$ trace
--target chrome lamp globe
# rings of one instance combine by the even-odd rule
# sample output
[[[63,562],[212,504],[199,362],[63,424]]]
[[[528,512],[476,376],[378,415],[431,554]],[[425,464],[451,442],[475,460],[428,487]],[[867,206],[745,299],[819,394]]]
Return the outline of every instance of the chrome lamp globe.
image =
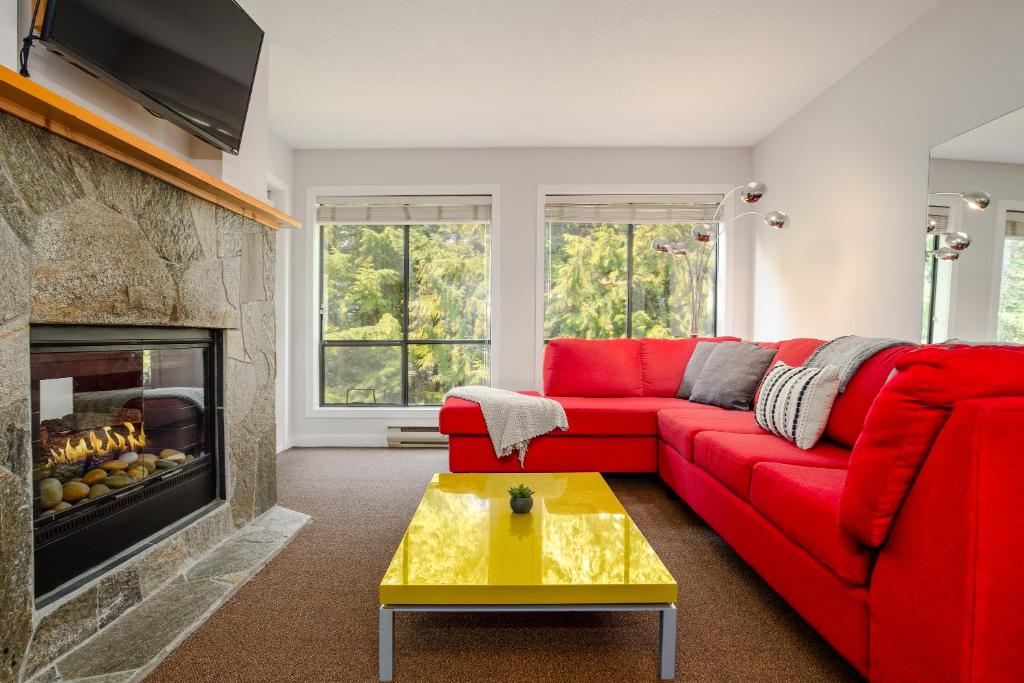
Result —
[[[760,215],[763,219],[765,224],[771,228],[781,230],[787,225],[789,219],[786,213],[779,211],[762,212],[756,211],[748,211],[735,216],[738,218],[749,215]]]
[[[956,262],[960,258],[961,254],[969,248],[972,243],[972,238],[966,233],[960,232],[946,234],[944,239],[945,245],[936,249],[926,252],[926,257],[948,262]]]
[[[695,240],[699,243],[705,244],[712,243],[717,240],[718,234],[717,224],[704,223],[693,227],[692,234]]]
[[[987,209],[991,202],[991,195],[985,191],[977,190],[962,192],[944,192],[930,193],[935,196],[952,196],[959,197],[970,209],[978,211],[983,211]]]
[[[931,252],[931,255],[935,258],[942,261],[953,262],[957,261],[960,258],[961,252],[950,247],[945,246]]]
[[[740,198],[744,203],[751,204],[758,202],[763,196],[767,189],[765,184],[757,181],[753,181],[734,189],[740,191]]]

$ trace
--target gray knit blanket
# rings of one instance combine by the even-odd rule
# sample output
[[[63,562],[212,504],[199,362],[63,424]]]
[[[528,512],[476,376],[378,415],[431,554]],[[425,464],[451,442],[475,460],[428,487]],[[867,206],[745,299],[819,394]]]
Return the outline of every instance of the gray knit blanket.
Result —
[[[846,389],[849,382],[864,362],[868,360],[878,352],[891,347],[912,344],[909,342],[886,338],[869,338],[852,335],[838,337],[827,342],[817,349],[803,364],[807,367],[839,366],[840,370],[840,382],[839,393],[843,393]]]
[[[557,429],[568,431],[568,421],[563,406],[556,401],[542,397],[525,395],[510,391],[481,386],[454,387],[444,396],[458,398],[479,404],[496,456],[502,458],[518,450],[520,464],[524,467],[529,440]]]

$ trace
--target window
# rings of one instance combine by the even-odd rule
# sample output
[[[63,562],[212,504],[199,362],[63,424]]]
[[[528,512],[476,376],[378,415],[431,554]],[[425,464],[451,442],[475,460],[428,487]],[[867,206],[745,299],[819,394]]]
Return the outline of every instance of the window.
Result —
[[[1003,253],[1003,262],[998,317],[997,340],[1024,344],[1024,212],[1009,211],[1007,215]]]
[[[652,240],[662,237],[687,244],[691,251],[699,246],[691,234],[694,226],[712,220],[720,197],[673,197],[669,198],[550,196],[546,204],[545,244],[544,339],[571,337],[595,339],[630,337],[677,337],[690,335],[692,285],[685,257],[655,252],[651,248]],[[700,335],[715,334],[717,286],[717,244],[700,246],[712,250],[709,269],[701,290],[703,302],[699,323]]]
[[[318,207],[322,263],[320,367],[320,405],[392,406],[438,405],[452,386],[490,383],[490,197],[321,198]]]

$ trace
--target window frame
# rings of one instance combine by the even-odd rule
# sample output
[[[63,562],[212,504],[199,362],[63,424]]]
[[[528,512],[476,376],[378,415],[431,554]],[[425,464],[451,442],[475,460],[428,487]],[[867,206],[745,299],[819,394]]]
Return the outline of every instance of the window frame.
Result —
[[[998,288],[995,297],[995,314],[993,323],[995,330],[991,336],[998,343],[1020,343],[1024,340],[1014,340],[1002,339],[1000,335],[1000,320],[1003,311],[1004,295],[1004,289],[1003,284],[1006,278],[1007,266],[1006,250],[1009,243],[1014,242],[1024,243],[1024,236],[1011,236],[1006,234],[1006,226],[1009,221],[1009,210],[1004,209],[1000,212],[999,219],[1001,239],[996,240],[999,258],[998,265],[996,269],[998,280],[994,286]],[[1018,213],[1024,211],[1024,203],[1021,203],[1022,210],[1011,210]]]
[[[1006,226],[1011,213],[1024,213],[1024,200],[999,199],[996,203],[996,237],[994,241],[992,258],[994,265],[992,272],[991,293],[989,299],[988,338],[995,340],[999,338],[999,320],[1003,302],[1003,296],[1002,287],[1006,272],[1005,253],[1007,239],[1020,239],[1006,236]]]
[[[633,339],[633,332],[634,294],[633,290],[635,230],[639,223],[576,223],[580,225],[624,225],[626,229],[626,299],[625,336],[610,339]],[[721,253],[720,242],[716,240],[714,247],[714,277],[707,282],[712,289],[711,304],[713,308],[711,337],[717,336],[719,325],[719,288],[720,284],[719,271],[721,264]],[[540,314],[541,320],[542,342],[544,346],[552,340],[565,337],[548,337],[543,333],[546,321],[547,287],[543,285],[546,281],[544,275],[547,271],[546,254],[547,226],[551,223],[566,223],[566,221],[545,221],[543,227],[544,231],[541,248],[544,253],[543,260],[539,265],[542,275],[541,296],[542,304]],[[684,225],[688,223],[679,222],[677,223],[665,223],[665,225]],[[725,225],[719,220],[720,227]]]
[[[411,242],[410,235],[412,228],[430,225],[434,223],[420,223],[394,226],[402,229],[402,274],[401,339],[324,339],[324,331],[327,314],[327,292],[324,229],[335,224],[315,222],[317,261],[316,271],[317,305],[316,342],[316,404],[319,409],[387,410],[400,409],[439,409],[440,403],[409,403],[409,347],[434,345],[447,346],[486,346],[488,358],[488,382],[494,382],[495,369],[493,345],[494,333],[494,217],[487,222],[488,242],[487,285],[489,297],[487,329],[487,339],[411,339],[409,335],[410,317],[409,312],[412,277]],[[327,349],[334,347],[347,347],[378,348],[399,346],[400,357],[401,403],[342,403],[328,402],[325,363]]]
[[[921,343],[928,344],[934,343],[934,337],[937,309],[939,270],[938,260],[929,256],[925,267],[926,274],[930,274],[929,289],[927,300],[927,331],[922,325],[923,338]],[[938,249],[941,245],[940,235],[929,233],[926,237],[926,253]]]

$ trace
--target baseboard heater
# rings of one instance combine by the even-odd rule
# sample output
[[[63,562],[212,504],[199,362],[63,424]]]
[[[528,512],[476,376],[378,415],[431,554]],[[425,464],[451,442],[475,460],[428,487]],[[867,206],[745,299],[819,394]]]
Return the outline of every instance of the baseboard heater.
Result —
[[[447,436],[441,434],[436,426],[387,426],[387,447],[422,448],[446,447],[448,443]]]

